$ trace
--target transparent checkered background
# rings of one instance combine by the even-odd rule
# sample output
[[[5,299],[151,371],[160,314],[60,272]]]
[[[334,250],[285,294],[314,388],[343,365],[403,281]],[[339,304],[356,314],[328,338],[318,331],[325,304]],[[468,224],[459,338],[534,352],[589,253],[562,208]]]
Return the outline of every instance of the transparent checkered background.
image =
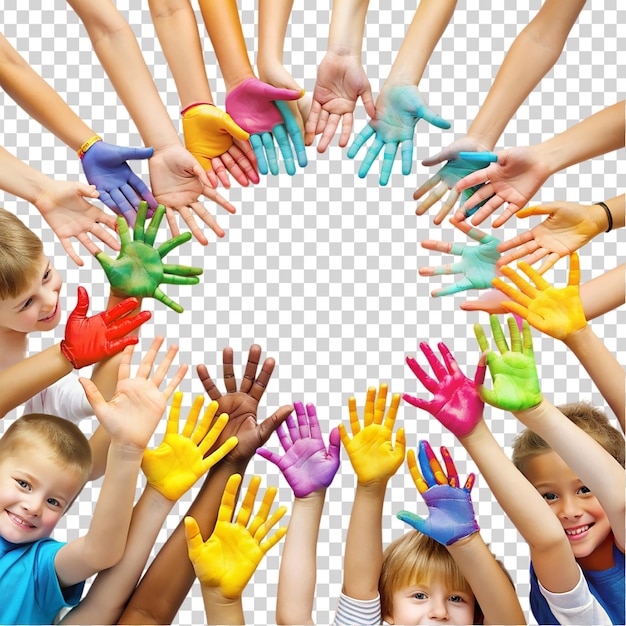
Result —
[[[181,316],[149,299],[145,305],[154,312],[153,322],[142,328],[142,348],[158,333],[180,343],[180,363],[203,364],[221,381],[221,351],[227,344],[234,348],[238,373],[253,342],[259,343],[278,364],[261,406],[259,419],[293,401],[315,402],[325,433],[340,420],[347,420],[347,399],[353,393],[362,407],[367,386],[387,381],[391,391],[425,395],[403,360],[411,353],[424,363],[417,343],[445,339],[463,368],[473,369],[478,353],[471,327],[475,321],[487,322],[486,314],[462,312],[458,305],[474,293],[431,299],[429,292],[452,277],[421,278],[417,269],[450,261],[443,255],[421,249],[420,240],[463,240],[449,225],[433,226],[431,213],[417,218],[411,193],[437,170],[423,167],[419,161],[462,136],[475,116],[512,41],[542,5],[539,0],[503,3],[481,1],[460,3],[432,57],[419,86],[433,108],[454,124],[448,132],[418,122],[414,171],[404,178],[396,164],[388,187],[378,186],[378,162],[364,181],[356,176],[363,153],[352,162],[335,142],[323,156],[308,147],[309,165],[293,175],[265,176],[257,187],[222,192],[238,208],[235,216],[205,202],[227,233],[219,242],[207,228],[208,247],[192,241],[170,255],[167,260],[205,267],[202,284],[195,288],[167,286],[166,292],[186,308]],[[539,143],[624,97],[616,80],[624,78],[624,46],[617,36],[617,24],[626,22],[626,11],[613,0],[590,3],[582,12],[557,63],[520,108],[498,143],[498,148]],[[113,90],[76,15],[63,1],[4,1],[4,35],[87,123],[112,144],[141,146],[138,132]],[[341,468],[329,491],[319,539],[315,621],[330,624],[341,585],[342,552],[356,480],[345,452]],[[27,116],[2,92],[3,145],[16,156],[56,179],[83,179],[76,154]],[[310,95],[314,88],[316,68],[326,52],[330,0],[295,4],[285,42],[285,65]],[[32,205],[0,192],[1,204],[18,215],[43,238],[46,250],[66,280],[64,310],[74,307],[77,284],[86,285],[92,293],[92,312],[104,308],[107,279],[83,249],[84,268],[74,266]],[[532,201],[538,203],[559,199],[587,203],[617,196],[620,151],[574,166],[552,177]],[[528,549],[479,477],[473,494],[482,534],[514,577],[523,606],[528,611]],[[363,63],[377,96],[416,7],[388,9],[390,3],[371,1],[363,48]],[[587,375],[561,343],[534,333],[543,391],[557,404],[580,397],[604,405]],[[146,1],[119,0],[118,7],[133,28],[173,123],[180,129],[178,96],[154,32]],[[273,623],[280,549],[275,547],[261,564],[245,592],[244,609],[250,623]],[[450,447],[461,474],[476,469],[452,436],[425,414],[404,403],[397,418],[413,448],[421,437]],[[407,530],[393,515],[404,506],[426,513],[404,466],[390,482],[384,516],[384,544]],[[587,281],[618,264],[617,245],[624,234],[614,232],[597,238],[581,252],[582,278]],[[73,538],[87,529],[99,488],[86,488],[55,534],[58,539]],[[626,343],[617,330],[624,308],[593,322],[593,329],[622,361],[626,355]],[[207,69],[216,104],[224,106],[225,88],[196,5]],[[274,467],[258,457],[248,468],[279,488],[278,501],[290,505],[292,492]],[[488,422],[507,452],[519,425],[510,416],[492,409]],[[197,582],[179,612],[176,624],[202,623],[205,615]],[[256,5],[244,1],[241,16],[252,63],[256,46]],[[175,507],[159,537],[155,553],[175,527],[195,494],[196,488]],[[41,350],[62,338],[62,325],[51,336],[31,338],[31,351]],[[180,386],[188,399],[204,390],[193,373]],[[512,219],[495,235],[508,239],[528,223]],[[566,279],[565,261],[547,276],[561,285]],[[359,101],[353,131],[362,129],[367,119]],[[147,181],[147,167],[144,161],[132,165]],[[278,450],[277,438],[268,444]]]

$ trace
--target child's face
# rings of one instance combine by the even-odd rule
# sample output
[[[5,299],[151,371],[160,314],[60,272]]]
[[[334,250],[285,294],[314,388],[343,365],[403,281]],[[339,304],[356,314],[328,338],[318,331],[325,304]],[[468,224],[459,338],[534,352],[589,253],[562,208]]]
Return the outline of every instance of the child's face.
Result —
[[[420,625],[427,624],[439,624],[443,621],[447,624],[473,624],[475,597],[465,592],[453,589],[441,581],[435,580],[427,584],[414,585],[396,591],[393,595],[393,616],[385,616],[385,620],[390,624]]]
[[[11,543],[28,543],[50,536],[56,525],[82,487],[81,478],[78,472],[66,467],[51,459],[38,446],[20,445],[0,461],[0,536]]]
[[[588,556],[601,545],[611,531],[609,520],[597,499],[583,483],[553,450],[533,456],[527,461],[525,467],[525,475],[549,504],[551,509],[560,521],[570,542],[575,558],[581,558]]]
[[[40,270],[34,281],[26,290],[15,298],[0,301],[0,327],[23,333],[29,333],[35,331],[48,331],[53,329],[59,324],[61,314],[59,301],[62,284],[62,278],[43,254],[38,262]]]

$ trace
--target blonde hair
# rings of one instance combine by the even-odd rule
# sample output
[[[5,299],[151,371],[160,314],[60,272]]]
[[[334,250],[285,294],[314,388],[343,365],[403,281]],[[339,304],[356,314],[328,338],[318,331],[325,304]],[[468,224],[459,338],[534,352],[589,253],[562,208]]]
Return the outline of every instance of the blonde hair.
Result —
[[[34,413],[24,415],[9,426],[5,433],[0,439],[0,458],[21,447],[34,446],[38,448],[37,454],[45,454],[57,463],[77,473],[81,479],[81,489],[89,478],[92,470],[92,456],[88,440],[79,428],[74,424],[63,418],[45,414]]]
[[[576,402],[557,407],[567,418],[593,438],[597,442],[624,467],[625,463],[625,441],[621,432],[612,426],[604,413],[587,402]],[[550,447],[544,439],[529,429],[524,429],[516,438],[512,447],[512,461],[520,472],[524,473],[527,461],[537,455],[550,451]]]
[[[13,214],[0,208],[0,301],[16,297],[23,293],[36,278],[40,270],[39,260],[43,253],[43,243],[35,233],[29,229]]]
[[[433,539],[417,531],[411,531],[393,542],[384,551],[383,560],[379,582],[379,590],[381,601],[381,611],[384,618],[393,615],[393,594],[400,589],[422,583],[426,584],[435,579],[445,581],[453,588],[465,593],[474,595],[473,591],[445,546],[437,542]],[[477,602],[475,602],[474,611],[474,624],[483,624],[483,614]]]

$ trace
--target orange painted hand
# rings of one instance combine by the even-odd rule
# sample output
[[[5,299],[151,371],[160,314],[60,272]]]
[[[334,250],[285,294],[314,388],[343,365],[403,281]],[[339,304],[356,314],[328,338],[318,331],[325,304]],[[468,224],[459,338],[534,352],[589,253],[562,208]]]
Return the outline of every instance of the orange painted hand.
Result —
[[[141,467],[149,483],[169,500],[176,501],[195,484],[198,479],[237,445],[237,437],[229,437],[215,452],[209,453],[228,421],[228,415],[224,413],[219,416],[211,428],[211,424],[218,410],[218,403],[211,401],[198,425],[198,418],[204,401],[203,396],[196,397],[183,428],[182,433],[178,433],[178,429],[183,392],[175,392],[167,421],[166,432],[162,442],[155,450],[145,450]]]
[[[552,286],[535,270],[526,263],[520,262],[517,266],[534,282],[533,286],[508,266],[501,267],[502,273],[519,288],[519,292],[496,276],[493,281],[493,285],[507,295],[513,301],[501,303],[504,308],[526,320],[535,328],[557,339],[564,340],[570,335],[584,328],[587,324],[579,292],[580,268],[578,253],[574,252],[570,258],[570,268],[567,287],[559,288]]]
[[[250,520],[254,503],[261,481],[260,476],[253,476],[235,521],[233,519],[237,491],[241,482],[241,475],[233,474],[229,479],[223,494],[216,524],[212,535],[204,542],[197,523],[193,517],[185,517],[185,527],[189,557],[193,565],[196,575],[203,586],[218,588],[225,598],[239,598],[262,558],[286,533],[287,527],[279,527],[272,536],[266,539],[269,532],[285,514],[287,507],[281,506],[267,519],[277,490],[275,487],[268,487],[256,515]]]
[[[400,401],[400,394],[393,394],[391,404],[385,417],[387,390],[387,384],[381,384],[376,399],[376,389],[372,387],[368,388],[364,413],[363,429],[361,427],[356,407],[356,398],[350,397],[348,403],[352,438],[347,434],[345,426],[340,423],[339,428],[341,440],[347,452],[360,485],[388,481],[403,463],[405,452],[405,436],[402,427],[397,431],[395,445],[392,440],[393,429]]]

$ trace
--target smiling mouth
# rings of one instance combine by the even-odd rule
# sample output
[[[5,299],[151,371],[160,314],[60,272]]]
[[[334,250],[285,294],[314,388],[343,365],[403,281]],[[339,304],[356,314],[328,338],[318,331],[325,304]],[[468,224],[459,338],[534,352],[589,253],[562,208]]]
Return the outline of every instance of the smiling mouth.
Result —
[[[57,301],[53,311],[50,315],[46,317],[39,320],[41,322],[45,322],[49,321],[54,318],[57,312],[59,305],[59,301],[57,298]]]
[[[575,539],[582,536],[582,535],[586,534],[593,525],[592,523],[587,525],[581,526],[575,528],[569,529],[565,529],[566,536],[571,539]]]
[[[30,530],[36,527],[25,520],[25,519],[20,516],[13,513],[7,510],[6,512],[11,520],[12,521],[21,528],[25,529]]]

